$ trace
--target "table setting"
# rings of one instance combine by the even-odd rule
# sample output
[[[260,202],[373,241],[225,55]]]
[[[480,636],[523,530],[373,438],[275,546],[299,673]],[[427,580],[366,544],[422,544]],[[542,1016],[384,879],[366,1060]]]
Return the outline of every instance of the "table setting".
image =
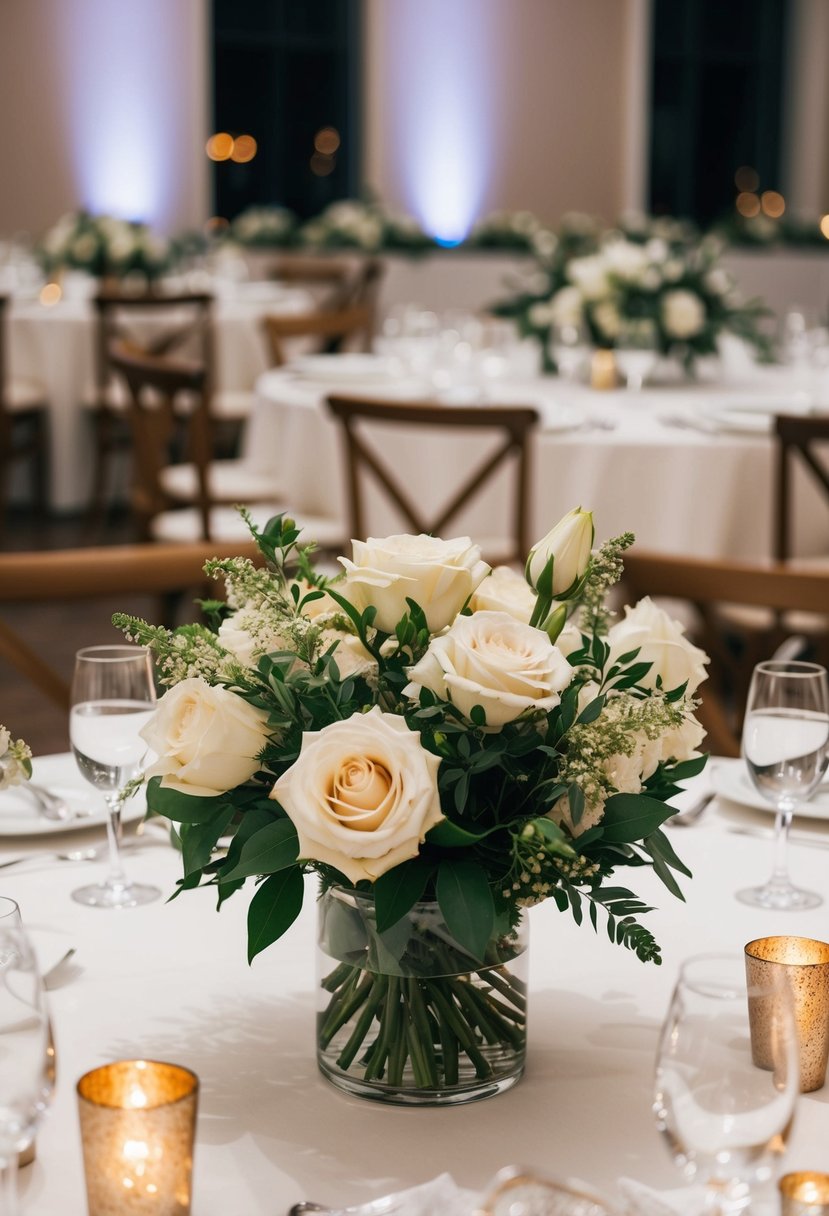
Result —
[[[258,537],[270,564],[260,573],[240,558],[207,564],[231,585],[233,608],[214,632],[199,625],[174,633],[119,615],[126,646],[78,657],[70,754],[35,757],[3,730],[0,799],[0,894],[20,909],[9,950],[27,976],[48,971],[48,1024],[35,1018],[33,1034],[53,1046],[58,1082],[40,1057],[19,1149],[35,1144],[34,1162],[19,1169],[21,1211],[112,1212],[342,1211],[419,1213],[691,1212],[707,1184],[739,1212],[750,1190],[753,1210],[819,1216],[826,1140],[825,1053],[801,1076],[795,1052],[829,1027],[829,955],[823,848],[829,841],[826,779],[829,696],[824,669],[788,660],[755,678],[744,737],[744,760],[703,759],[692,699],[708,661],[674,622],[641,606],[609,625],[601,603],[630,539],[595,544],[591,513],[574,509],[530,551],[526,576],[476,610],[474,593],[490,574],[471,546],[396,537],[355,548],[343,583],[318,585],[291,525],[278,518]],[[772,910],[740,899],[770,873],[785,876],[785,838],[793,887],[814,897]],[[142,693],[82,669],[145,669],[151,649],[160,686]],[[43,800],[24,791],[29,777],[68,805],[70,820],[46,818]],[[119,734],[89,733],[90,706],[111,706]],[[415,596],[401,598],[400,565],[418,571]],[[145,782],[134,799],[116,797],[140,771]],[[619,886],[613,867],[631,864],[632,891]],[[441,592],[429,591],[438,551],[444,572]],[[501,780],[515,783],[502,811],[494,791]],[[281,590],[293,552],[302,576]],[[512,654],[509,677],[498,674],[502,646]],[[88,902],[90,885],[119,898]],[[46,1009],[39,985],[27,1004]],[[471,594],[472,616],[455,615]]]

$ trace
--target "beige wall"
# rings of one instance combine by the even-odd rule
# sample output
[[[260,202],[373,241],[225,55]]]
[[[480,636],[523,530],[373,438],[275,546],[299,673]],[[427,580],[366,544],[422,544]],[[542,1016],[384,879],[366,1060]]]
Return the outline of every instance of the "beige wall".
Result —
[[[85,205],[96,210],[117,209],[129,218],[147,218],[160,230],[169,232],[200,224],[207,214],[207,164],[203,149],[207,131],[207,33],[205,0],[0,0],[0,112],[4,117],[0,195],[0,234],[25,230],[38,235],[63,212]],[[139,209],[133,216],[111,204],[133,172]]]
[[[489,161],[480,203],[482,212],[502,208],[531,210],[552,223],[568,210],[584,210],[611,219],[640,196],[639,182],[626,180],[624,160],[632,145],[627,137],[632,108],[642,104],[641,92],[628,79],[631,48],[627,34],[632,20],[643,8],[633,0],[453,0],[466,7],[469,20],[467,45],[459,58],[459,70],[469,73],[471,87],[480,89],[482,111],[489,107],[490,129]],[[447,0],[366,0],[366,59],[365,162],[367,183],[392,204],[412,206],[405,162],[410,150],[395,119],[403,107],[427,107],[441,69],[439,48],[446,37]],[[402,88],[408,92],[405,100],[395,100]]]

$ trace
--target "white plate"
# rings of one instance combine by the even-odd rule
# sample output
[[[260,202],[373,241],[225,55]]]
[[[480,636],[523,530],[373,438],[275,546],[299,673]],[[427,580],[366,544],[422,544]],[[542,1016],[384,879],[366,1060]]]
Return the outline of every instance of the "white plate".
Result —
[[[341,353],[301,356],[290,363],[290,371],[304,378],[335,383],[343,383],[347,381],[356,381],[361,382],[392,379],[399,368],[399,364],[390,358],[369,353],[348,352]]]
[[[108,813],[103,796],[84,781],[69,754],[34,757],[32,780],[64,798],[79,817],[64,821],[54,821],[46,818],[39,812],[33,799],[17,786],[0,791],[0,837],[28,836],[59,833],[105,825]],[[126,823],[142,818],[146,810],[144,792],[140,792],[123,807],[122,820]]]
[[[739,760],[728,761],[720,760],[711,769],[711,784],[718,795],[743,805],[774,814],[775,808],[759,794],[753,784],[743,761]],[[795,815],[799,817],[829,820],[829,790],[825,788],[818,790],[809,801],[801,804],[796,808]]]
[[[752,410],[737,407],[732,409],[713,410],[705,416],[720,430],[743,434],[767,434],[771,432],[773,421],[773,415],[756,407]]]
[[[575,407],[562,404],[531,402],[528,398],[526,404],[534,404],[540,415],[540,428],[542,432],[560,432],[578,429],[586,424],[587,419],[583,411]],[[516,399],[512,404],[525,404],[524,400]]]

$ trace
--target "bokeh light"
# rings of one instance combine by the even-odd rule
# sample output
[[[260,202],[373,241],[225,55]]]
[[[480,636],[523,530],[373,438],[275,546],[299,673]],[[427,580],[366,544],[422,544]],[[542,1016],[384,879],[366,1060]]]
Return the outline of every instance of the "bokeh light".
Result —
[[[784,214],[786,206],[784,197],[777,191],[770,190],[764,192],[761,196],[761,204],[763,213],[770,218],[779,218]]]
[[[759,174],[752,166],[744,165],[737,169],[734,179],[734,184],[739,192],[755,193],[759,186]]]
[[[42,288],[39,294],[39,302],[46,307],[51,307],[57,304],[62,298],[62,289],[59,283],[55,282],[48,282]]]
[[[253,160],[257,153],[258,149],[257,141],[250,134],[243,134],[236,137],[233,143],[233,147],[231,153],[231,159],[236,163],[247,163]]]
[[[737,197],[735,205],[738,213],[745,218],[753,218],[760,214],[761,208],[760,198],[756,194],[749,192],[742,192]]]
[[[223,132],[219,132],[210,136],[206,143],[205,148],[208,157],[213,161],[220,162],[230,159],[234,151],[234,139],[229,133]]]
[[[316,134],[314,138],[314,145],[315,151],[321,154],[329,156],[333,155],[339,148],[341,143],[339,132],[333,127],[328,126],[320,129]]]

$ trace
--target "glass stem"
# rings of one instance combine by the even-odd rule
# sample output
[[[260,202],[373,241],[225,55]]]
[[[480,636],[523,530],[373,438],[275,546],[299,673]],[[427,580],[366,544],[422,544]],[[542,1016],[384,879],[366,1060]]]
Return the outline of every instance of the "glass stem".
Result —
[[[106,880],[106,886],[115,889],[121,889],[127,886],[127,879],[122,865],[119,846],[121,834],[121,814],[122,804],[119,792],[107,794],[105,797],[109,813],[107,821],[107,840],[110,871]]]
[[[0,1161],[0,1213],[4,1216],[19,1216],[18,1177],[18,1158],[16,1152],[11,1152],[8,1156]]]
[[[769,885],[777,887],[788,887],[790,883],[787,864],[787,851],[789,830],[794,810],[790,809],[778,809],[775,824],[774,855],[773,870]]]

